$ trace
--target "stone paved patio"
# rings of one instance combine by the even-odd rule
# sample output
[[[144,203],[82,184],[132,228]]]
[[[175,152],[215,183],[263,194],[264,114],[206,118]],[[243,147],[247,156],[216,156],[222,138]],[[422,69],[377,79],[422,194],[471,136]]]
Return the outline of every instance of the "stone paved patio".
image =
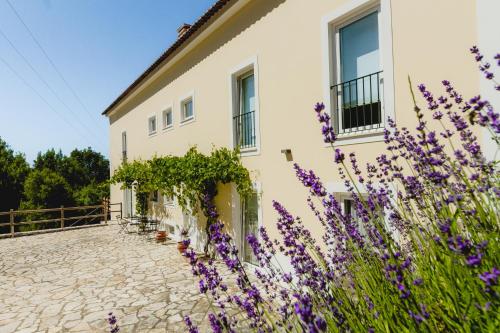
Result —
[[[0,333],[55,332],[107,332],[106,314],[112,310],[118,319],[122,332],[184,332],[185,328],[182,319],[185,314],[190,314],[194,322],[200,322],[206,315],[209,305],[206,297],[198,293],[197,281],[191,274],[189,265],[177,251],[175,243],[158,244],[136,235],[118,235],[117,226],[106,226],[8,239],[0,239]],[[206,332],[206,326],[201,326],[199,331]]]

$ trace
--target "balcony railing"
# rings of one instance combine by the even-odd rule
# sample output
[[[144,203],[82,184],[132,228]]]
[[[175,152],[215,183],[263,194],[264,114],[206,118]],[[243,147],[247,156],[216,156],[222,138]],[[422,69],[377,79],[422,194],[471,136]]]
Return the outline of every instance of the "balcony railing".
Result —
[[[383,112],[381,99],[383,95],[382,87],[382,71],[374,73],[331,86],[335,118],[338,120],[336,124],[336,129],[339,134],[349,133],[372,129],[381,128],[383,125]]]
[[[251,111],[246,113],[240,114],[233,117],[233,124],[235,132],[235,144],[241,149],[245,149],[252,148],[256,147],[256,141],[255,118],[255,111]]]

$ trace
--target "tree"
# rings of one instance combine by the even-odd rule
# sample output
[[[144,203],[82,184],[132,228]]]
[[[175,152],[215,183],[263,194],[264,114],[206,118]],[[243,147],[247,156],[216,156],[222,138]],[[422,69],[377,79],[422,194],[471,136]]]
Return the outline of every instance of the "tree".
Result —
[[[17,209],[23,197],[23,186],[25,179],[29,173],[30,169],[24,155],[20,153],[14,153],[7,144],[7,143],[0,138],[0,211],[6,211],[10,209]]]
[[[57,153],[54,149],[50,149],[43,153],[39,152],[36,159],[34,160],[33,167],[34,170],[38,170],[47,169],[55,172],[60,174],[64,174],[63,173],[65,169],[66,158],[60,149]]]
[[[25,199],[22,204],[22,208],[49,208],[58,207],[62,205],[69,206],[74,203],[71,188],[66,179],[56,172],[47,168],[44,168],[40,170],[33,170],[26,179],[24,186],[24,193]]]
[[[89,205],[100,204],[104,197],[109,197],[109,188],[105,183],[109,176],[109,161],[101,154],[94,151],[90,147],[81,150],[75,149],[71,152],[69,156],[65,156],[61,151],[56,152],[53,148],[44,153],[39,153],[34,163],[34,170],[50,170],[62,176],[70,186],[73,202],[79,205]]]
[[[87,187],[92,184],[92,188],[97,188],[97,184],[105,182],[109,177],[109,162],[101,153],[93,151],[90,147],[82,150],[74,149],[69,156],[65,158],[63,175],[69,183],[78,188]]]

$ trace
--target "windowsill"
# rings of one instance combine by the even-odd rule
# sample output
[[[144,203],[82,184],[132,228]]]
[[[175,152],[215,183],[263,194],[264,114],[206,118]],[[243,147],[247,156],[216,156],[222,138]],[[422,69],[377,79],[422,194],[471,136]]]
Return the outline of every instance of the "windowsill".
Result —
[[[251,156],[259,155],[260,151],[257,147],[250,147],[252,148],[248,148],[240,149],[240,154],[242,157]]]
[[[169,125],[163,128],[162,131],[165,132],[169,131],[173,129],[173,124]]]
[[[186,125],[195,121],[195,120],[194,116],[187,118],[183,120],[180,122],[180,126],[182,126]]]
[[[384,141],[384,127],[381,128],[373,129],[357,131],[352,133],[345,133],[337,135],[337,139],[334,144],[334,146],[343,146],[347,145],[368,143],[375,142]],[[325,144],[325,147],[331,147],[331,144]]]
[[[152,137],[156,136],[157,132],[156,131],[154,132],[148,133],[148,137]]]

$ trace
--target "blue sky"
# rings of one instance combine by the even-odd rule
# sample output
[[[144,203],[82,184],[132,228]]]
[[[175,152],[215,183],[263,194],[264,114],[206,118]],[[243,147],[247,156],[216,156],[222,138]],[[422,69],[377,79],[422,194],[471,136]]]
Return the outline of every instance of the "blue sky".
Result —
[[[150,0],[146,1],[130,0],[9,0],[70,87],[63,81],[5,0],[0,0],[0,136],[15,150],[25,153],[30,163],[38,152],[52,148],[61,149],[65,154],[76,148],[90,147],[108,156],[108,127],[106,118],[100,115],[102,111],[176,39],[176,30],[183,22],[192,23],[210,7],[214,0]],[[22,80],[39,93],[34,92]]]

